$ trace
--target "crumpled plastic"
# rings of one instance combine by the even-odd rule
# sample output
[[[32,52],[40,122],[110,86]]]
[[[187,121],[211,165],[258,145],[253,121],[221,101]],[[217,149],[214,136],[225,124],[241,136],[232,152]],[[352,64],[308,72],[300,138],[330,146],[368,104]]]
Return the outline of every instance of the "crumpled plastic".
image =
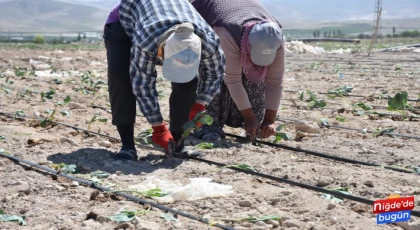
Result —
[[[170,181],[164,180],[154,176],[150,176],[143,183],[135,185],[130,186],[129,189],[132,189],[142,191],[158,188],[165,192],[169,193],[169,195],[162,197],[152,197],[160,203],[171,203],[177,201],[190,201],[203,199],[208,198],[214,198],[223,197],[233,193],[233,187],[230,185],[224,185],[212,182],[212,178],[189,178],[191,183],[184,185],[176,181]]]

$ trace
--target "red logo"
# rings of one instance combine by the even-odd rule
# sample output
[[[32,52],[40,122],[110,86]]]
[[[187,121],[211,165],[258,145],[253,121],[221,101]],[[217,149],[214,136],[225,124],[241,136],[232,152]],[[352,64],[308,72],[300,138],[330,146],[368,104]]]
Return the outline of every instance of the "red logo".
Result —
[[[384,200],[376,200],[373,205],[373,213],[375,214],[389,212],[395,212],[400,211],[411,210],[413,209],[415,204],[414,201],[414,197],[412,196],[399,198],[390,196],[388,199]]]

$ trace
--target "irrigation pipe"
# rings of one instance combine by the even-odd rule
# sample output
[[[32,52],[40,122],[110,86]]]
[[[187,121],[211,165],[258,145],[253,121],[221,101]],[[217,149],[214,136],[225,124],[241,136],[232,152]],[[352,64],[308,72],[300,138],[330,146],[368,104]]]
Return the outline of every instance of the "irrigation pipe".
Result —
[[[345,199],[347,199],[369,205],[373,205],[374,201],[361,197],[349,195],[335,191],[322,188],[306,184],[269,175],[261,173],[243,169],[237,168],[230,168],[233,170],[247,174],[256,176],[287,184],[311,190],[328,194]],[[214,165],[221,167],[227,167],[228,165],[221,163],[201,158],[190,157],[184,155],[174,154],[175,157],[194,160],[209,164]],[[321,154],[316,152],[304,150],[286,146],[284,146],[285,149],[289,149],[295,151],[308,153],[308,152],[321,156],[326,156],[329,158],[333,157],[325,154]],[[281,147],[282,145],[275,144],[267,142],[257,141],[260,143],[277,147]],[[8,155],[0,153],[0,156],[6,157],[10,159],[17,160],[21,160],[21,159]],[[240,139],[244,139],[248,140],[248,138],[226,133],[227,136],[235,137]],[[412,215],[415,216],[420,217],[420,211],[411,211]],[[80,128],[69,125],[62,123],[56,123],[70,127],[76,129],[80,129]],[[140,145],[141,147],[145,147],[159,151],[163,151],[163,150],[151,147]],[[114,137],[101,134],[100,136],[104,136],[108,138],[120,140]],[[133,198],[138,199],[137,197],[129,196],[131,195],[123,194],[129,197],[129,199]],[[360,162],[364,164],[369,164],[373,166],[381,166],[364,162]],[[388,168],[390,169],[403,172],[407,172],[408,171],[393,169],[395,168]],[[12,116],[6,113],[0,112],[1,115]],[[108,189],[100,186],[96,186],[96,188],[101,189]],[[90,133],[99,135],[98,133],[86,130]],[[349,160],[344,158],[334,157],[336,159]],[[49,170],[53,170],[51,169],[40,166],[41,167]],[[93,182],[88,182],[91,187]],[[35,163],[25,161],[33,165]],[[209,223],[206,219],[205,221],[204,223]],[[358,161],[351,160],[351,161],[356,162]],[[52,171],[56,173],[55,169]],[[67,175],[67,179],[68,178],[71,177]],[[197,219],[202,220],[201,217]],[[116,193],[116,194],[120,195],[120,193]],[[66,175],[64,174],[58,174],[61,175]],[[170,208],[164,207],[168,209]]]
[[[371,96],[356,95],[350,94],[348,95],[344,95],[342,96],[349,97],[354,97],[367,98]],[[301,91],[293,90],[283,90],[283,92],[294,93],[298,93]],[[408,101],[415,102],[419,102],[419,99],[408,99]],[[388,98],[380,98],[376,96],[377,97],[372,97],[376,99],[388,100]],[[330,93],[322,92],[318,92],[316,93],[321,94],[327,95]]]
[[[326,125],[321,123],[321,124],[318,125],[328,128],[333,128],[350,130],[355,131],[370,133],[374,133],[376,131],[372,130],[366,130],[349,127],[333,125]],[[415,139],[419,139],[420,141],[420,136],[415,136],[403,134],[395,133],[391,133],[389,134],[398,137]],[[310,121],[299,120],[283,118],[279,118],[276,120],[287,122],[302,123],[306,123]]]
[[[14,156],[5,154],[0,152],[0,156],[8,158],[14,161],[19,163],[23,163],[32,167],[45,171],[54,175],[60,176],[71,180],[76,181],[89,187],[99,190],[103,192],[111,192],[112,190],[106,187],[96,185],[95,183],[90,181],[81,179],[52,169]],[[194,220],[207,224],[211,224],[222,229],[230,230],[234,230],[235,228],[219,224],[214,224],[207,220],[199,217],[194,216],[190,214],[183,212],[152,202],[121,192],[115,192],[114,194],[128,199],[140,204],[148,204],[153,207],[182,216]]]
[[[387,116],[404,118],[404,116],[398,114],[394,114],[375,112],[365,111],[365,114],[368,115],[376,115],[374,114],[381,116]],[[299,106],[288,104],[280,104],[285,106],[296,107],[307,108],[308,111],[309,107],[304,105],[303,106]],[[315,109],[328,110],[339,110],[341,109],[326,107],[320,107],[322,108],[317,108]],[[420,119],[420,117],[418,116],[411,115],[409,116],[405,116],[405,118],[414,119]],[[352,113],[355,111],[353,110],[349,110],[345,109],[344,112]]]
[[[388,166],[384,166],[377,164],[360,161],[355,160],[336,156],[323,153],[310,150],[301,149],[279,144],[269,143],[271,142],[256,141],[259,143],[274,147],[286,149],[292,151],[306,153],[306,154],[334,160],[348,163],[366,165],[366,166],[383,167],[383,168],[395,171],[407,173],[414,173],[414,171],[411,171],[397,168]],[[120,139],[118,138],[103,134],[102,134],[85,129],[74,126],[64,123],[52,121],[54,123],[78,130],[84,131],[84,132],[116,140],[120,141]],[[139,144],[136,145],[146,149],[164,152],[162,149],[157,148]],[[239,136],[234,134],[224,133],[228,136],[234,137],[239,139],[248,140],[248,138]],[[16,115],[7,113],[1,112],[0,111],[0,115],[4,115],[9,117],[13,117]],[[29,118],[38,120],[42,120],[41,118],[29,117],[20,117],[18,118]],[[196,158],[190,158],[200,160],[202,159]]]

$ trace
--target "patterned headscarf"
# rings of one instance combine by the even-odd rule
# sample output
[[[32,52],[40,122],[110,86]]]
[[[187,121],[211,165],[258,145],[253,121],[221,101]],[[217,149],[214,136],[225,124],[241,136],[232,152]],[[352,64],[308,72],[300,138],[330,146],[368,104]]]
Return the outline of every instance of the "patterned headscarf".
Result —
[[[248,80],[255,82],[260,81],[264,79],[267,73],[267,66],[259,66],[253,63],[250,56],[251,54],[251,46],[249,42],[248,36],[252,28],[255,24],[267,22],[265,19],[264,21],[258,22],[249,23],[245,25],[245,27],[242,39],[241,50],[241,60],[243,71]]]

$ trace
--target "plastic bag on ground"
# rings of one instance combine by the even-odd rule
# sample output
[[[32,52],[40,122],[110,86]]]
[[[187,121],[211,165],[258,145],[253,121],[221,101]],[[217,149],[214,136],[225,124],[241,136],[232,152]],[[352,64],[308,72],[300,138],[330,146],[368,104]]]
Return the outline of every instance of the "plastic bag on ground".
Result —
[[[211,182],[213,178],[190,178],[191,183],[183,185],[177,182],[163,180],[156,177],[148,177],[143,183],[131,186],[128,188],[143,191],[144,191],[156,188],[160,188],[162,191],[170,193],[169,195],[162,197],[152,197],[160,203],[171,203],[178,200],[187,201],[198,200],[208,198],[212,198],[223,197],[233,193],[233,189],[231,185],[224,185],[216,183]]]

